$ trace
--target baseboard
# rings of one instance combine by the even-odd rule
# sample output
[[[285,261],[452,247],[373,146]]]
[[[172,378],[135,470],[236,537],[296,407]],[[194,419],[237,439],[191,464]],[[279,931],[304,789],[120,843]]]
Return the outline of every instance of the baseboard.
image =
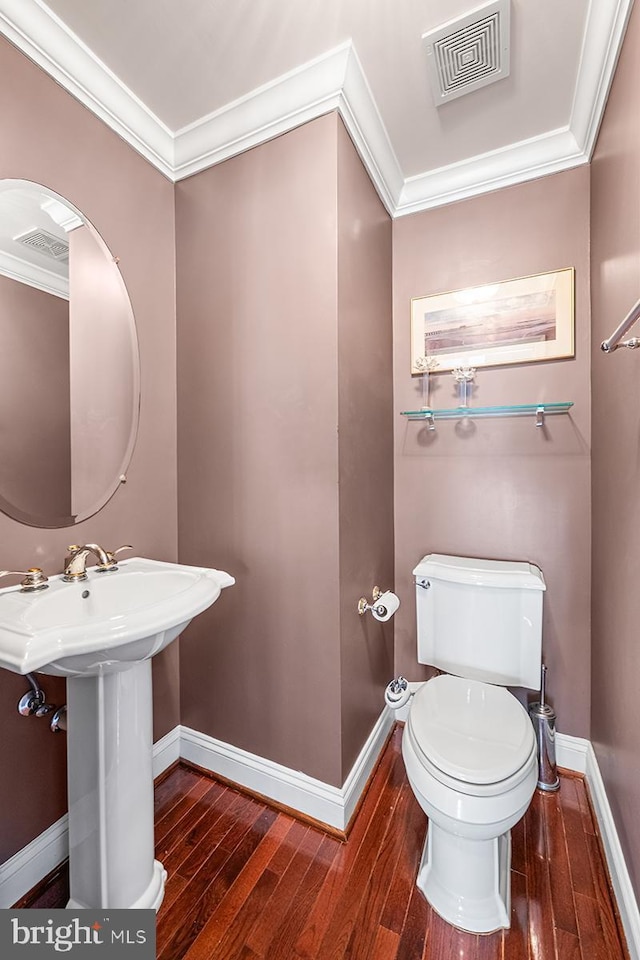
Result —
[[[66,814],[57,821],[25,847],[0,866],[0,909],[8,909],[68,857],[68,815]]]
[[[305,816],[340,831],[346,829],[395,720],[391,711],[385,707],[360,753],[342,788],[331,785],[186,727],[181,727],[181,758],[237,784],[276,803],[297,811]]]
[[[153,745],[153,775],[154,779],[164,772],[167,768],[180,759],[180,726],[178,725]]]
[[[591,742],[585,741],[587,745],[585,774],[605,853],[615,897],[626,937],[631,960],[640,960],[640,913],[604,784],[595,753]]]
[[[555,736],[556,760],[558,766],[576,773],[586,774],[587,770],[587,753],[590,746],[590,741],[580,738],[562,734],[557,732]]]

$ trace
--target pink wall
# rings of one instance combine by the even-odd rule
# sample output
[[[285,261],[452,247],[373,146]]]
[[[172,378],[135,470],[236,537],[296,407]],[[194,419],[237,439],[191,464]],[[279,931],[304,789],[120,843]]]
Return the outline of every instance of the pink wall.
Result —
[[[31,518],[70,517],[69,327],[69,301],[12,279],[0,275],[0,407],[3,416],[0,464],[0,510],[6,499],[13,516],[26,515]]]
[[[369,614],[362,618],[357,614],[357,600],[364,594],[370,601],[372,586],[393,589],[393,467],[391,237],[391,221],[377,195],[342,123],[338,123],[338,384],[339,496],[342,750],[342,779],[343,783],[382,709],[384,689],[393,674],[393,620],[382,625]]]
[[[390,511],[390,473],[382,483],[368,475],[381,400],[390,401],[389,357],[382,349],[389,341],[390,226],[350,145],[345,143],[335,114],[311,123],[177,185],[180,557],[228,569],[238,581],[223,603],[192,623],[181,645],[182,723],[335,785],[342,785],[345,764],[362,744],[382,706],[380,658],[388,641],[382,634],[366,637],[355,610],[359,594],[370,588],[374,562],[381,574],[390,575],[390,548],[363,560],[363,547],[356,544],[360,514],[346,530],[341,497],[346,484],[361,484],[367,504],[380,492],[382,509]],[[341,719],[343,639],[347,678],[354,676],[350,658],[372,646],[372,665],[364,661],[352,705]],[[349,478],[349,460],[337,430],[353,430],[356,420],[364,439],[356,446],[366,457]],[[380,376],[380,383],[365,387],[373,402],[366,408],[357,381],[365,373]],[[348,615],[339,603],[342,578],[351,585]],[[388,449],[388,419],[382,414],[382,450]],[[353,322],[359,354],[351,349],[349,328]],[[353,198],[338,194],[338,176],[342,189],[354,188]],[[343,268],[350,265],[355,272],[342,284]],[[354,566],[344,571],[341,559]]]
[[[638,453],[640,430],[640,355],[624,348],[607,357],[599,349],[600,342],[611,335],[640,295],[640,129],[637,119],[640,108],[640,8],[635,4],[592,162],[592,299],[593,321],[592,379],[593,422],[593,584],[592,597],[593,635],[592,737],[625,856],[636,891],[640,895],[640,822],[637,815],[640,802],[640,699],[638,695],[638,584],[640,576],[640,459]],[[638,336],[637,325],[630,335]]]
[[[396,589],[403,603],[395,619],[396,670],[413,679],[422,675],[416,661],[414,584],[411,571],[420,557],[429,552],[532,561],[542,568],[546,581],[543,648],[549,671],[549,693],[558,715],[558,728],[567,734],[589,736],[590,655],[589,650],[590,547],[589,252],[589,169],[582,168],[394,221],[394,345]],[[460,436],[453,421],[440,422],[431,434],[418,422],[408,422],[399,412],[420,407],[419,384],[410,375],[410,298],[567,267],[576,268],[576,359],[479,370],[473,402],[485,405],[561,400],[574,400],[571,416],[548,418],[546,430],[535,429],[533,419],[474,420],[472,432]],[[452,375],[443,373],[434,378],[433,406],[455,406]]]
[[[2,123],[0,177],[29,179],[46,185],[75,204],[99,230],[113,254],[120,256],[120,267],[133,304],[142,356],[142,400],[139,436],[126,484],[97,516],[74,528],[48,530],[25,526],[0,514],[0,568],[24,568],[38,564],[48,573],[60,572],[68,543],[97,541],[109,547],[131,542],[139,554],[170,559],[176,555],[176,433],[173,185],[4,39],[0,41],[0,116]],[[65,812],[65,737],[52,735],[45,720],[25,719],[17,714],[16,703],[28,686],[22,678],[0,670],[0,722],[3,732],[0,748],[0,767],[12,773],[0,782],[0,863],[35,837]],[[178,723],[178,650],[175,644],[155,660],[156,736],[162,735]],[[61,704],[65,699],[64,682],[48,677],[44,687],[50,699]]]

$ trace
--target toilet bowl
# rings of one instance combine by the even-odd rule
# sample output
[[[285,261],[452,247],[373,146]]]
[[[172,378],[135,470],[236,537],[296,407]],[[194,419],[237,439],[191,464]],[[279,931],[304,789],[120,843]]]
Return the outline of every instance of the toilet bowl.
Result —
[[[409,782],[418,801],[430,820],[417,883],[435,910],[448,922],[467,931],[485,934],[510,925],[510,829],[526,812],[537,783],[537,750],[533,728],[526,711],[509,691],[489,684],[443,674],[424,684],[415,694],[403,734],[402,751]]]
[[[401,746],[409,783],[430,820],[416,884],[435,910],[449,923],[473,933],[487,933],[510,926],[510,892],[511,830],[528,808],[538,779],[537,742],[528,713],[507,687],[539,689],[542,631],[542,597],[546,586],[540,569],[529,562],[490,560],[429,554],[415,568],[418,662],[438,668],[441,674],[426,682],[409,684],[401,678],[388,688],[387,702],[396,710],[410,704]]]

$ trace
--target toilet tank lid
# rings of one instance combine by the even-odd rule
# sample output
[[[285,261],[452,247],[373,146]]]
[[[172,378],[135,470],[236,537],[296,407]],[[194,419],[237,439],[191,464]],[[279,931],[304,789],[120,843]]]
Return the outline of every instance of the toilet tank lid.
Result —
[[[546,586],[541,570],[533,564],[520,561],[508,561],[461,557],[436,554],[429,554],[420,561],[412,572],[417,579],[430,578],[479,586],[545,590]]]

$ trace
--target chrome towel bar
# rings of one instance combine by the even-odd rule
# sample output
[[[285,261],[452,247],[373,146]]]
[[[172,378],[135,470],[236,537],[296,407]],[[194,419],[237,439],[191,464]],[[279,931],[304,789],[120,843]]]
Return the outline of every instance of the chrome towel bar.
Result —
[[[640,298],[629,312],[623,321],[608,339],[604,340],[601,344],[601,350],[606,353],[610,353],[621,347],[632,349],[640,347],[640,337],[633,337],[626,340],[621,340],[624,336],[637,320],[640,319]]]

